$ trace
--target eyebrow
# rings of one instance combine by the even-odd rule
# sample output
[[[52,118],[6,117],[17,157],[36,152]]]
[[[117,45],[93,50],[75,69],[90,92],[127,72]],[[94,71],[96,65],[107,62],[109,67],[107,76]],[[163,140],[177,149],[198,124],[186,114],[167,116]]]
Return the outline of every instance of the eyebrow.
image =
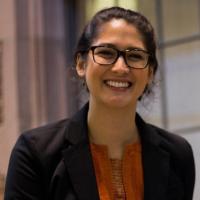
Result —
[[[101,46],[110,47],[118,49],[117,46],[111,43],[101,43],[96,46]]]
[[[102,46],[114,48],[120,50],[117,46],[111,43],[101,43],[97,45],[93,45],[96,46]],[[140,50],[147,52],[147,50],[142,48],[130,46],[125,49],[122,50],[137,50],[135,49]]]

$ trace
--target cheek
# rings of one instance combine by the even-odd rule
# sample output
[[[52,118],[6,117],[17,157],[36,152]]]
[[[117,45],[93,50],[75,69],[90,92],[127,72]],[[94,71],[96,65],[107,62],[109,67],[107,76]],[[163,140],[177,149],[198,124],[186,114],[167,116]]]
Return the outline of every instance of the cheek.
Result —
[[[86,74],[85,75],[87,80],[90,81],[94,81],[98,79],[100,79],[104,72],[105,72],[106,68],[104,68],[101,66],[100,66],[92,61],[91,61],[87,63],[86,72]]]
[[[98,70],[96,70],[95,66],[91,65],[88,65],[86,69],[85,77],[87,86],[88,86],[88,88],[90,91],[92,87],[95,87],[95,82],[97,81],[98,75]]]
[[[147,70],[143,71],[138,71],[140,70],[136,71],[135,71],[134,75],[137,80],[138,84],[140,84],[142,87],[142,85],[146,86],[147,83],[148,85],[149,79],[149,72]]]

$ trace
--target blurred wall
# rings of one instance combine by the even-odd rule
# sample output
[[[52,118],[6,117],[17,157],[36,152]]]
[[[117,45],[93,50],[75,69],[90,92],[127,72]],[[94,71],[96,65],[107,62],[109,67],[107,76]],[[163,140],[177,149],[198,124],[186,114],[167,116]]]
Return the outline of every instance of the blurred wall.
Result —
[[[0,0],[0,24],[1,26],[0,31],[1,51],[1,58],[0,62],[1,62],[0,66],[1,74],[1,105],[2,107],[0,115],[1,115],[0,130],[1,139],[0,142],[0,174],[5,174],[10,153],[12,147],[15,141],[18,136],[19,127],[18,108],[18,101],[16,69],[17,65],[16,56],[16,39],[15,18],[14,5],[12,0],[4,1]]]
[[[1,46],[0,67],[0,89],[0,132],[1,136],[0,145],[0,175],[6,174],[9,157],[13,146],[22,131],[68,116],[69,110],[66,97],[68,87],[66,77],[67,73],[66,66],[65,31],[63,1],[59,1],[21,0],[0,0],[0,42]]]

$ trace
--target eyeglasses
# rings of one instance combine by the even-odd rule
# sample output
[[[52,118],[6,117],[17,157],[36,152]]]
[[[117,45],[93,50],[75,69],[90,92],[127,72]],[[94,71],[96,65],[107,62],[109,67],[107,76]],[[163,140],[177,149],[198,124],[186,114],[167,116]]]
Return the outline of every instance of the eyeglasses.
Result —
[[[92,52],[94,62],[101,65],[110,65],[115,63],[121,55],[123,57],[125,62],[128,67],[138,69],[143,69],[147,67],[149,60],[149,58],[150,54],[146,51],[141,49],[133,48],[135,49],[128,49],[121,51],[113,47],[103,46],[92,46],[90,49]]]

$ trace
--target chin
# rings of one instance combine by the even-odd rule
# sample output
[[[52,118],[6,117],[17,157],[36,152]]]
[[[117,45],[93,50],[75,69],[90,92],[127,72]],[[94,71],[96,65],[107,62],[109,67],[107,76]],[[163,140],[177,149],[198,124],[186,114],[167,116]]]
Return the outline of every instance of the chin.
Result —
[[[123,99],[115,98],[111,98],[113,99],[110,99],[106,101],[104,101],[104,104],[111,108],[134,108],[134,106],[136,103],[136,101]]]

